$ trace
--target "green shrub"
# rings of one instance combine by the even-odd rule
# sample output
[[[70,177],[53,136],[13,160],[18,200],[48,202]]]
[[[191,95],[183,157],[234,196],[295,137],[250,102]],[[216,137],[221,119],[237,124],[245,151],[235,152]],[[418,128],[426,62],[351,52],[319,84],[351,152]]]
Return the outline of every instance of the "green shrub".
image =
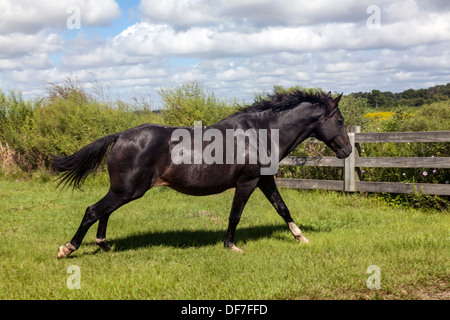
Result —
[[[185,83],[178,87],[174,87],[163,89],[159,92],[163,102],[163,108],[162,115],[165,124],[175,126],[193,126],[195,121],[202,121],[202,125],[209,125],[215,123],[224,118],[230,115],[237,110],[235,104],[231,103],[226,100],[218,98],[212,93],[208,92],[200,86],[198,82],[194,81]]]
[[[352,93],[351,95],[342,97],[339,103],[339,108],[344,119],[346,126],[360,126],[362,131],[364,131],[368,124],[369,120],[365,117],[365,111],[368,107],[368,102],[366,98],[359,97],[355,97]]]
[[[15,157],[24,171],[28,171],[49,166],[51,154],[66,155],[71,154],[93,141],[103,136],[128,129],[144,123],[159,121],[155,115],[147,110],[140,110],[121,101],[100,101],[80,84],[69,80],[63,85],[49,85],[47,97],[33,103],[29,101],[25,102],[12,93],[8,96],[1,94],[0,99],[1,106],[0,119],[2,123],[1,139],[11,147],[21,157]]]

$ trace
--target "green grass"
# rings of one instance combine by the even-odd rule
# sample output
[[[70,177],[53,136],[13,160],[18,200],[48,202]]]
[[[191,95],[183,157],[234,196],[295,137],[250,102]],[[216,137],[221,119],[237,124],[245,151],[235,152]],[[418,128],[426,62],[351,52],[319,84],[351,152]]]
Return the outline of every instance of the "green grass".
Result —
[[[5,181],[0,182],[0,299],[449,299],[449,243],[450,217],[448,213],[437,212],[433,213],[382,205],[360,195],[349,195],[331,192],[280,190],[294,218],[310,242],[307,246],[294,240],[287,227],[259,190],[254,193],[245,209],[236,234],[237,245],[246,252],[240,254],[225,250],[222,245],[234,190],[207,197],[190,197],[163,187],[150,190],[145,197],[121,208],[110,217],[107,235],[113,251],[101,252],[94,243],[96,224],[88,233],[81,247],[67,259],[56,260],[57,248],[69,241],[78,227],[87,206],[93,204],[105,194],[107,187],[87,184],[84,192],[76,192],[55,190],[55,184],[32,181]],[[366,283],[369,276],[366,271],[370,265],[377,265],[381,271],[381,290],[368,290]],[[77,265],[81,272],[81,289],[68,289],[66,283],[68,278],[67,267]]]

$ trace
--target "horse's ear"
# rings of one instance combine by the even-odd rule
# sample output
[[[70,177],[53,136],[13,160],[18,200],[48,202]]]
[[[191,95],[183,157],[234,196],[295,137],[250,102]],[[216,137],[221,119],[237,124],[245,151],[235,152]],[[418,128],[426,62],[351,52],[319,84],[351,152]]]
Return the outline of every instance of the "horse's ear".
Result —
[[[331,101],[331,104],[333,108],[337,106],[343,94],[342,92],[340,95]]]
[[[331,91],[330,90],[326,96],[327,98],[331,99],[332,97]]]

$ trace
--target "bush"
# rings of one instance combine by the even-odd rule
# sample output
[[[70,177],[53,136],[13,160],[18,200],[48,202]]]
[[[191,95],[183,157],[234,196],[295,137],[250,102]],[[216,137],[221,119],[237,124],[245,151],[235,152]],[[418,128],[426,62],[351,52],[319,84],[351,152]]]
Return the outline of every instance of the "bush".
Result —
[[[366,98],[358,97],[352,94],[351,95],[342,97],[339,103],[339,108],[344,119],[346,126],[360,126],[361,130],[365,130],[366,127],[369,121],[364,115],[365,111],[368,107],[368,102]]]
[[[6,95],[2,94],[0,100],[2,106],[0,113],[0,119],[2,126],[0,134],[1,139],[13,149],[17,155],[16,160],[24,171],[28,171],[49,166],[51,154],[70,155],[91,142],[103,136],[128,129],[144,123],[157,121],[156,116],[151,112],[139,110],[119,100],[115,101],[100,101],[90,92],[83,88],[81,84],[68,79],[64,85],[50,85],[48,89],[48,97],[34,102],[25,102],[15,94]]]
[[[198,82],[188,82],[178,87],[173,88],[161,89],[159,93],[163,101],[163,108],[162,115],[165,124],[175,126],[193,126],[195,121],[202,121],[202,125],[209,125],[217,122],[230,115],[236,111],[236,104],[231,103],[226,100],[217,98],[214,94],[208,92],[200,86]]]

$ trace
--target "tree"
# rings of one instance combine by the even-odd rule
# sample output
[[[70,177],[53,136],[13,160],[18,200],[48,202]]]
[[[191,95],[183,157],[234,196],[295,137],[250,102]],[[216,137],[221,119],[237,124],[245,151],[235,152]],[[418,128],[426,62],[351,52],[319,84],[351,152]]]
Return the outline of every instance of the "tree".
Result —
[[[349,96],[343,96],[339,103],[339,108],[343,117],[345,122],[345,126],[361,126],[363,130],[368,123],[368,119],[364,117],[368,104],[367,99],[350,94]]]
[[[387,101],[385,96],[382,94],[380,90],[373,89],[370,93],[369,93],[367,98],[369,105],[375,108],[385,106]]]

